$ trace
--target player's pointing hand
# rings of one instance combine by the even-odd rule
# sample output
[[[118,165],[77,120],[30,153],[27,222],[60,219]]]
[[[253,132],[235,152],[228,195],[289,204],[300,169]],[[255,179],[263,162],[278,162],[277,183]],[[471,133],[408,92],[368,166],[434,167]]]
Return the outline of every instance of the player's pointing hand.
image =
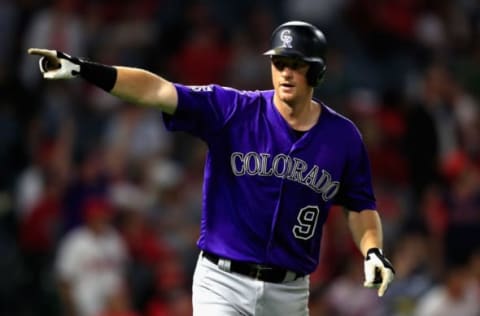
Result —
[[[36,48],[31,48],[27,50],[29,54],[41,56],[39,60],[39,67],[42,74],[45,79],[68,79],[76,77],[80,74],[81,60],[59,51],[53,50],[44,49]]]
[[[108,92],[112,90],[116,82],[117,76],[117,71],[115,67],[98,63],[92,62],[80,57],[75,57],[60,51],[54,50],[35,48],[31,48],[27,50],[29,54],[40,56],[39,67],[42,74],[45,79],[68,79],[80,76],[89,82],[103,89]]]
[[[395,271],[391,263],[383,254],[382,250],[378,248],[372,248],[367,251],[367,254],[364,263],[364,267],[365,279],[364,286],[370,288],[378,288],[378,296],[382,297],[386,291],[390,283],[393,281],[394,277]]]

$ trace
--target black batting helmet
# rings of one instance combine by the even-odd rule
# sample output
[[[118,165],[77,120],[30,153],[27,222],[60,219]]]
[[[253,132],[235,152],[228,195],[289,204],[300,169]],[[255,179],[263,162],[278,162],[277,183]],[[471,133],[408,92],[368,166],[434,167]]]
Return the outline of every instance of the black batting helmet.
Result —
[[[325,56],[327,44],[324,34],[318,28],[311,24],[300,21],[292,21],[279,25],[273,32],[271,38],[271,49],[265,52],[264,55],[273,56],[275,55],[293,57],[298,57],[309,64],[310,68],[307,74],[307,80],[310,86],[317,86],[321,81],[326,70]]]

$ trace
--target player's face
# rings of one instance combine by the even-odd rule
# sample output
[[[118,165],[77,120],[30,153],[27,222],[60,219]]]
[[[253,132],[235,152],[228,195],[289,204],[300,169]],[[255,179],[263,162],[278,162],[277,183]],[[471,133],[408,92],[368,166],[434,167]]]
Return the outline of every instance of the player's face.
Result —
[[[297,101],[301,100],[307,96],[309,97],[311,89],[307,82],[306,76],[309,66],[306,62],[300,59],[296,58],[281,56],[272,56],[271,62],[272,74],[272,80],[275,92],[280,100],[288,104],[293,104]]]

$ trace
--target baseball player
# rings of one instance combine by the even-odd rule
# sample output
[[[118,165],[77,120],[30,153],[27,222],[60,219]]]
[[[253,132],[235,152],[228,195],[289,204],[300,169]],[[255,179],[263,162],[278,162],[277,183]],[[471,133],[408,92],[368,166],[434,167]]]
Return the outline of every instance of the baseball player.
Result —
[[[318,265],[322,227],[333,203],[344,207],[353,237],[364,257],[365,286],[378,288],[378,295],[382,297],[394,276],[394,269],[382,252],[382,229],[372,188],[369,162],[360,133],[352,122],[313,97],[314,87],[320,83],[326,70],[325,55],[327,46],[324,34],[313,25],[298,21],[290,21],[277,27],[272,34],[271,49],[264,53],[270,59],[273,89],[265,91],[242,91],[214,84],[202,86],[187,86],[169,81],[148,71],[136,68],[98,64],[57,51],[32,48],[28,53],[40,56],[40,71],[45,79],[60,79],[80,77],[118,97],[136,104],[158,108],[163,111],[165,124],[172,131],[185,131],[205,141],[208,146],[204,175],[202,220],[198,245],[200,252],[193,280],[193,315],[308,315],[309,275]]]

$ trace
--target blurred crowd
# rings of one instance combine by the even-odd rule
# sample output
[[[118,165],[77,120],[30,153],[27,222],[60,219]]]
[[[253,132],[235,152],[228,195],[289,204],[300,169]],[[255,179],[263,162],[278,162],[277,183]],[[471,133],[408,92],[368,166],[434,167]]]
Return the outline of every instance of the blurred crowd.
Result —
[[[103,63],[145,68],[175,82],[198,85],[216,83],[241,89],[271,89],[269,61],[261,53],[268,48],[270,34],[276,25],[294,18],[314,23],[324,31],[329,45],[326,79],[315,91],[315,96],[356,123],[363,134],[371,160],[378,207],[383,220],[386,252],[396,269],[396,280],[383,299],[376,298],[376,292],[363,288],[363,259],[352,243],[341,209],[333,209],[326,225],[319,268],[311,277],[311,315],[480,316],[480,1],[471,0],[251,0],[233,1],[211,0],[42,0],[0,0],[0,315],[135,316],[191,315],[191,280],[198,251],[196,247],[201,209],[201,194],[205,145],[186,134],[165,132],[160,111],[129,105],[80,80],[49,82],[42,80],[35,58],[26,54],[27,47],[55,49]]]

